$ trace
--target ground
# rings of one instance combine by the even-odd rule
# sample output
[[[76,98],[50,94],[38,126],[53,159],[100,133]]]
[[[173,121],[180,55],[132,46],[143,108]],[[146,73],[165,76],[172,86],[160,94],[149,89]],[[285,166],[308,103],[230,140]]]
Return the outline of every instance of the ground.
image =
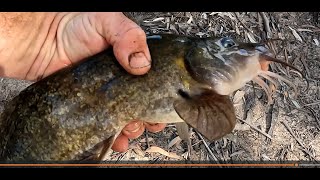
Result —
[[[249,83],[231,96],[234,102],[238,119],[237,125],[233,132],[220,140],[209,142],[203,139],[198,133],[191,129],[192,152],[188,157],[187,144],[177,136],[175,125],[171,124],[162,132],[154,133],[147,132],[139,138],[130,141],[130,149],[123,153],[110,152],[107,160],[120,161],[134,161],[139,160],[152,162],[185,160],[186,157],[195,162],[225,162],[244,162],[266,161],[271,162],[302,161],[315,162],[320,160],[320,137],[319,133],[320,127],[320,56],[319,37],[320,33],[319,22],[319,13],[309,13],[283,12],[279,13],[209,12],[176,12],[148,13],[125,13],[140,25],[148,33],[166,33],[183,34],[193,36],[230,36],[242,41],[251,42],[263,42],[273,39],[268,45],[274,49],[278,59],[285,61],[302,71],[305,79],[294,70],[278,64],[273,63],[270,67],[270,71],[274,72],[290,80],[297,87],[298,95],[294,97],[294,92],[292,87],[283,81],[279,81],[277,89],[270,82],[268,86],[275,91],[273,96],[274,102],[268,105],[266,95],[259,85]],[[0,78],[0,112],[6,103],[32,82]],[[307,80],[310,84],[307,90]]]

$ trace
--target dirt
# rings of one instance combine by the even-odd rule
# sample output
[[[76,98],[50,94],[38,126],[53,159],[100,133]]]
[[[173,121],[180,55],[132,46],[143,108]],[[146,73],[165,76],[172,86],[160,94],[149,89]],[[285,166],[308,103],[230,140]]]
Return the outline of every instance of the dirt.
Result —
[[[187,143],[179,139],[174,125],[168,125],[163,132],[155,133],[147,132],[137,139],[130,141],[130,149],[125,153],[110,152],[107,160],[118,161],[146,161],[150,162],[171,161],[186,161],[186,157],[193,162],[240,162],[273,161],[277,162],[298,161],[320,161],[320,137],[319,133],[320,127],[320,54],[319,37],[320,33],[318,13],[283,12],[273,13],[264,13],[241,12],[159,12],[149,13],[135,12],[125,14],[136,21],[147,33],[171,33],[202,37],[209,36],[229,36],[245,42],[264,42],[268,39],[282,39],[272,41],[278,59],[285,61],[302,71],[306,78],[301,77],[296,71],[281,65],[271,64],[270,70],[288,79],[297,87],[298,95],[294,97],[294,92],[292,87],[282,81],[277,82],[278,87],[273,95],[274,102],[270,105],[267,101],[266,93],[256,84],[249,83],[232,96],[235,104],[238,120],[235,130],[222,139],[212,142],[203,139],[191,128],[191,140],[192,146],[190,155],[187,150]],[[0,111],[2,111],[5,104],[31,83],[27,81],[0,78]],[[266,81],[271,89],[276,88],[271,82]],[[309,82],[309,89],[306,91],[307,81]],[[149,139],[148,144],[145,139]]]

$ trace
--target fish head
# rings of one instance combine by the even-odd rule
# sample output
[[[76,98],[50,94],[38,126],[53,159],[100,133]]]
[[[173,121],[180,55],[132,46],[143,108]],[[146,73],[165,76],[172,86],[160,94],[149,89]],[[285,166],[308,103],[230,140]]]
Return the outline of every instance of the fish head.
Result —
[[[209,87],[219,94],[224,95],[228,95],[240,88],[257,76],[261,70],[261,64],[262,56],[274,56],[265,45],[257,43],[248,43],[238,42],[232,38],[228,37],[216,38],[210,38],[195,39],[192,46],[186,55],[185,60],[186,66],[192,77],[197,81]]]

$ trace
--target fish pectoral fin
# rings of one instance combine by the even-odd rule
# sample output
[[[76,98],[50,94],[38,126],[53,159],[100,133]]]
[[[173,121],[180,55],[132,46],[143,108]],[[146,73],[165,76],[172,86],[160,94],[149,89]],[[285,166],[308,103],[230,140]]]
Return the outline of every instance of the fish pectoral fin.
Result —
[[[220,95],[210,90],[202,89],[194,94],[189,94],[183,91],[179,91],[181,98],[174,102],[174,107],[177,113],[185,122],[211,141],[216,140],[231,132],[234,128],[236,123],[236,118],[233,104],[232,103],[228,96]]]

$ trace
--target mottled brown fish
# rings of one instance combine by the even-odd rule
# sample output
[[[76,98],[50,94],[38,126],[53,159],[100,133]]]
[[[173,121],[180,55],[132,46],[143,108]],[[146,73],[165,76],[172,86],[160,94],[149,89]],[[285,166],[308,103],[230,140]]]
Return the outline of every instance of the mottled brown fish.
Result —
[[[263,45],[239,43],[229,38],[198,38],[166,34],[149,36],[148,43],[153,63],[151,69],[146,75],[138,76],[130,75],[118,64],[111,50],[107,50],[76,65],[61,70],[29,86],[16,97],[12,101],[7,107],[0,120],[0,161],[21,161],[25,162],[49,160],[82,160],[94,156],[100,159],[109,149],[122,128],[129,122],[136,119],[143,120],[153,123],[170,123],[185,122],[211,140],[219,139],[233,130],[236,120],[234,109],[228,95],[242,87],[249,81],[257,78],[259,74],[273,76],[273,73],[261,70],[260,59],[270,55],[267,49]],[[263,82],[257,82],[264,86]]]

